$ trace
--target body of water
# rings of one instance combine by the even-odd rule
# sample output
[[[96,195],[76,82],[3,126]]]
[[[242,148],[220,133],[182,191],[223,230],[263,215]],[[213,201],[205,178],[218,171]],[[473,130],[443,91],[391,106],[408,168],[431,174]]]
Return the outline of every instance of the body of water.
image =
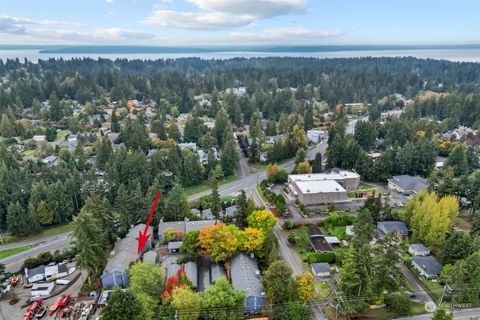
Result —
[[[114,59],[120,58],[133,59],[151,60],[172,58],[197,57],[205,59],[227,59],[239,57],[249,58],[252,57],[302,57],[325,58],[342,58],[365,57],[403,57],[410,56],[418,58],[423,58],[440,59],[458,62],[475,62],[480,63],[480,49],[422,49],[400,50],[375,50],[353,51],[319,52],[220,52],[198,53],[143,53],[121,54],[89,54],[82,53],[76,54],[40,53],[39,50],[10,50],[2,49],[0,52],[0,59],[4,60],[18,58],[22,60],[26,58],[31,61],[35,62],[40,59],[59,58],[67,59],[87,57],[97,59],[97,58]]]

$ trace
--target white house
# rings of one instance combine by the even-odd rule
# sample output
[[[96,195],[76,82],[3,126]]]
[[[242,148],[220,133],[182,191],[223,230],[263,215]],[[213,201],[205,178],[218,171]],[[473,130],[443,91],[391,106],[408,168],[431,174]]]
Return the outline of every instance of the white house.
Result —
[[[325,131],[314,129],[312,129],[307,131],[307,136],[308,140],[315,143],[319,142],[321,138],[325,135]]]
[[[46,135],[34,135],[33,138],[34,142],[38,144],[43,142],[46,141]]]
[[[25,268],[24,273],[25,271],[25,275],[28,280],[29,283],[32,283],[43,280],[45,277],[45,266],[38,266],[38,267],[30,269]]]
[[[31,295],[34,297],[46,297],[50,295],[54,288],[54,283],[52,282],[38,282],[40,283],[35,283],[32,287],[31,291]]]
[[[415,243],[417,244],[413,244],[408,248],[408,252],[413,256],[427,256],[430,252],[430,250],[422,244],[421,244]]]
[[[45,267],[45,277],[48,281],[49,280],[53,277],[57,278],[61,278],[67,276],[68,274],[68,269],[66,264],[65,263],[63,264],[58,264],[50,265]]]

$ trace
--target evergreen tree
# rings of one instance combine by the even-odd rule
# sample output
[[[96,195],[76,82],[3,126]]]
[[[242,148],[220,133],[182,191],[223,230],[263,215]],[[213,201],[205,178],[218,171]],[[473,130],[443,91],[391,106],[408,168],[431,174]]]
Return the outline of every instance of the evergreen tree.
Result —
[[[225,145],[222,151],[221,159],[221,163],[223,171],[225,176],[229,176],[235,173],[236,168],[239,160],[239,154],[232,135],[230,131],[226,134],[225,141],[226,139]]]
[[[454,232],[445,242],[442,252],[443,252],[443,258],[445,264],[452,264],[459,260],[464,259],[471,254],[474,248],[472,247],[473,243],[472,238],[467,234],[463,232]]]
[[[452,167],[455,176],[459,176],[467,173],[468,169],[468,161],[466,152],[466,148],[465,144],[461,143],[459,143],[454,147],[449,156],[446,163],[445,164],[446,167]]]
[[[214,135],[217,140],[218,146],[223,147],[226,140],[227,136],[231,136],[231,131],[229,127],[229,120],[228,116],[226,112],[222,107],[217,113],[215,119]]]
[[[212,191],[210,197],[212,214],[214,215],[216,219],[220,219],[220,214],[222,210],[221,202],[219,193],[218,192],[218,184],[217,177],[213,173],[209,178],[209,184]]]
[[[113,133],[117,133],[120,132],[120,126],[117,115],[116,114],[116,110],[113,110],[111,118],[111,130]]]
[[[317,154],[316,152],[315,158],[312,165],[312,173],[321,173],[322,171],[322,155],[319,151]]]
[[[168,221],[181,221],[189,214],[190,210],[187,198],[184,193],[182,188],[179,184],[175,184],[169,194],[168,201],[167,199],[165,213],[163,217],[165,219]]]
[[[247,224],[247,218],[250,213],[248,210],[248,200],[245,191],[243,189],[237,197],[236,202],[237,215],[236,213],[236,222],[239,227],[245,227]]]
[[[6,113],[3,113],[1,117],[0,124],[0,136],[1,136],[5,138],[10,138],[16,135],[16,132],[14,122],[12,122],[9,118]]]
[[[9,231],[12,235],[27,235],[30,231],[30,218],[28,214],[21,204],[17,201],[16,203],[11,202],[7,209],[7,223]]]
[[[100,170],[104,170],[106,164],[110,159],[113,153],[113,151],[110,140],[108,138],[104,138],[99,140],[98,140],[95,146],[96,152],[96,165]]]
[[[358,221],[354,225],[354,232],[355,236],[353,240],[353,243],[355,246],[366,245],[372,240],[374,235],[375,229],[374,221],[369,210],[367,209],[363,209],[358,216]]]

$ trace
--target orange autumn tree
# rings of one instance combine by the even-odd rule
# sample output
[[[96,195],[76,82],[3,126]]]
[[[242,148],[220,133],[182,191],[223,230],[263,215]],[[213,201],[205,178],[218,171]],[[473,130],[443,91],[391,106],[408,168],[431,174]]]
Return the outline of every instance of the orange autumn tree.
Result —
[[[235,225],[226,225],[223,223],[218,223],[218,224],[200,229],[198,240],[198,244],[200,248],[200,254],[205,255],[210,255],[213,261],[218,262],[227,260],[238,251],[253,251],[262,246],[265,238],[262,230],[254,228],[247,228],[243,231],[238,229]]]
[[[177,272],[176,274],[172,275],[167,279],[166,284],[165,290],[163,298],[164,298],[164,301],[168,300],[172,292],[175,288],[181,288],[187,286],[187,287],[191,286],[191,282],[186,275],[183,265]]]

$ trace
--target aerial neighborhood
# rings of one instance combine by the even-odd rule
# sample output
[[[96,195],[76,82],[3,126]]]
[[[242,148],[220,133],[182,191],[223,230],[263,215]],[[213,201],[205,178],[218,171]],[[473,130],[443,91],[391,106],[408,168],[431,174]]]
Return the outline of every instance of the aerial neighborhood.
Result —
[[[460,308],[480,307],[480,97],[478,90],[480,70],[479,64],[402,58],[323,59],[274,57],[230,60],[172,59],[163,60],[55,59],[37,61],[0,60],[0,319],[103,319],[107,320],[208,319],[387,319],[428,314],[434,318],[443,311],[446,318]]]

